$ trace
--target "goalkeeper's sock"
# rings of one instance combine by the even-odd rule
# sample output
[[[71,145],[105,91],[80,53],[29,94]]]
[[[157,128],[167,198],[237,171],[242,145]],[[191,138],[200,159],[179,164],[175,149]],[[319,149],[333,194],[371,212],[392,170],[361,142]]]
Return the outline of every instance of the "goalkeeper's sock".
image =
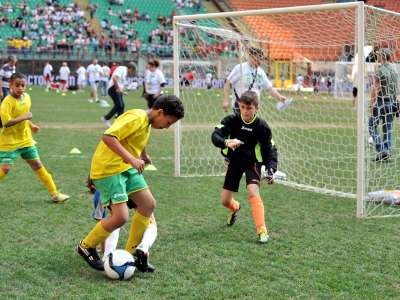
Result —
[[[131,253],[134,253],[137,247],[141,241],[143,237],[143,235],[150,223],[150,218],[145,216],[144,216],[137,211],[136,211],[133,216],[132,218],[130,230],[128,238],[126,245],[125,250]]]
[[[263,231],[266,231],[265,219],[264,212],[264,207],[263,202],[260,196],[256,196],[252,197],[249,197],[249,201],[252,208],[252,213],[257,232],[257,234]]]
[[[0,167],[0,181],[8,174],[6,173],[5,173]]]
[[[224,204],[224,206],[231,210],[233,212],[237,211],[239,209],[240,205],[241,204],[232,198],[230,202],[228,204]]]
[[[81,243],[84,248],[94,248],[101,243],[103,243],[108,237],[108,236],[112,233],[105,230],[103,225],[101,221],[97,222],[95,226],[91,231],[85,238]]]
[[[47,189],[52,196],[58,194],[57,189],[51,175],[48,172],[44,166],[43,166],[35,172],[40,181],[44,184]]]

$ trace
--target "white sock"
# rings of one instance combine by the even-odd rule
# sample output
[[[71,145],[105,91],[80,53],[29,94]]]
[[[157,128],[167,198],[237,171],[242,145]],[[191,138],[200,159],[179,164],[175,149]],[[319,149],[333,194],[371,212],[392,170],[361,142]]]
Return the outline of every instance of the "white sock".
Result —
[[[143,252],[147,253],[154,243],[157,237],[157,225],[154,223],[150,223],[143,235],[143,237],[141,243],[136,247],[142,250]]]
[[[119,238],[119,236],[120,228],[116,229],[115,229],[105,241],[104,250],[104,257],[106,257],[112,252],[115,250],[116,250]]]

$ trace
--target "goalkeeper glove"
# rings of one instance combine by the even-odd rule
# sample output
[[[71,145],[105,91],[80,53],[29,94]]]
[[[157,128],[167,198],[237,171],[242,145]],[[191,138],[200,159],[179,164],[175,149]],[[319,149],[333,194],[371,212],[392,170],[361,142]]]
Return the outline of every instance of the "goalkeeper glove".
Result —
[[[265,165],[262,165],[261,170],[261,180],[265,179],[268,185],[269,184],[273,184],[274,182],[274,174],[276,171],[275,169],[271,168],[266,168]]]

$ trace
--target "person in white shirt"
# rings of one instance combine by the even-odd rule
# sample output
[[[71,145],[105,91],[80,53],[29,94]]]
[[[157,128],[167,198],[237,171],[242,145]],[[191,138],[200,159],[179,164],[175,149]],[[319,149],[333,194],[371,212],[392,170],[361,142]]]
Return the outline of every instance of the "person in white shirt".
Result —
[[[97,93],[97,89],[100,78],[100,74],[102,73],[102,69],[100,65],[98,63],[97,59],[93,59],[92,64],[90,64],[87,68],[87,73],[89,84],[91,88],[91,90],[90,97],[88,101],[91,103],[96,102],[98,102]]]
[[[49,90],[51,86],[52,78],[52,74],[53,68],[49,61],[47,61],[45,67],[44,65],[43,74],[44,80],[46,87],[46,91],[50,91]]]
[[[158,69],[159,65],[159,61],[156,59],[150,59],[147,66],[148,67],[145,73],[144,84],[144,93],[143,95],[147,102],[148,108],[151,108],[158,97],[163,94],[163,88],[166,84],[165,78],[162,72]]]
[[[206,79],[207,89],[211,89],[212,85],[212,79],[213,75],[212,75],[211,71],[208,71],[206,74]]]
[[[296,78],[297,90],[298,95],[304,87],[304,78],[302,74],[298,74],[298,76]]]
[[[127,84],[127,77],[131,77],[135,74],[136,70],[136,64],[132,62],[128,62],[127,66],[119,66],[115,69],[109,82],[108,94],[109,94],[113,101],[113,106],[111,110],[101,119],[107,127],[111,127],[110,119],[115,116],[117,117],[124,113],[124,106],[123,95],[124,89]]]
[[[77,83],[78,89],[79,91],[83,91],[86,84],[86,70],[84,66],[80,63],[79,62],[79,67],[76,71],[77,75]]]
[[[107,96],[107,89],[111,71],[110,70],[106,63],[102,63],[102,71],[100,75],[100,90],[102,99],[100,99],[100,106],[103,107],[109,107],[109,105],[107,101],[105,99]]]
[[[70,73],[70,70],[67,64],[67,62],[63,62],[61,67],[59,71],[60,89],[61,92],[63,92],[63,95],[67,91],[68,87],[68,81]]]
[[[265,72],[261,69],[260,65],[262,60],[265,59],[263,50],[255,47],[249,47],[248,52],[249,58],[248,62],[236,65],[228,76],[224,86],[223,108],[226,113],[228,110],[228,99],[230,88],[233,87],[232,100],[232,108],[235,113],[240,111],[239,110],[238,98],[246,91],[254,91],[260,98],[261,91],[266,90],[281,102],[285,103],[286,97],[282,96],[272,85]]]

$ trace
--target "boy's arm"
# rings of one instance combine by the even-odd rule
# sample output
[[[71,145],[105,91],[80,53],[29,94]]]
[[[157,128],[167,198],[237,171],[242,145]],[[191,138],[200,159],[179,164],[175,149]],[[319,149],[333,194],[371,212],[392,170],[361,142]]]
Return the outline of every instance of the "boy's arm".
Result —
[[[40,131],[40,127],[32,122],[30,119],[29,122],[28,120],[31,129],[33,133],[36,133]]]
[[[223,109],[226,113],[228,111],[229,103],[228,104],[228,99],[231,87],[231,83],[230,80],[227,79],[224,85],[224,92],[223,105]]]
[[[260,144],[260,148],[263,161],[262,163],[263,163],[269,171],[271,168],[274,173],[277,169],[278,163],[278,153],[276,149],[272,144],[272,133],[270,129],[266,123],[262,121],[260,131],[260,138],[259,140]]]
[[[232,116],[226,116],[221,122],[221,123],[216,126],[213,133],[212,134],[212,141],[215,146],[223,149],[227,147],[225,142],[231,131],[231,120]]]
[[[15,125],[26,120],[28,120],[32,119],[32,113],[30,112],[28,112],[14,119],[10,119],[10,116],[11,106],[9,105],[5,102],[4,101],[1,107],[1,118],[4,124],[2,125],[5,127],[10,127]]]
[[[115,153],[121,157],[124,161],[125,162],[129,164],[133,167],[138,170],[139,173],[142,173],[144,169],[145,163],[142,159],[137,159],[134,157],[124,148],[116,137],[109,135],[103,135],[102,141]]]

